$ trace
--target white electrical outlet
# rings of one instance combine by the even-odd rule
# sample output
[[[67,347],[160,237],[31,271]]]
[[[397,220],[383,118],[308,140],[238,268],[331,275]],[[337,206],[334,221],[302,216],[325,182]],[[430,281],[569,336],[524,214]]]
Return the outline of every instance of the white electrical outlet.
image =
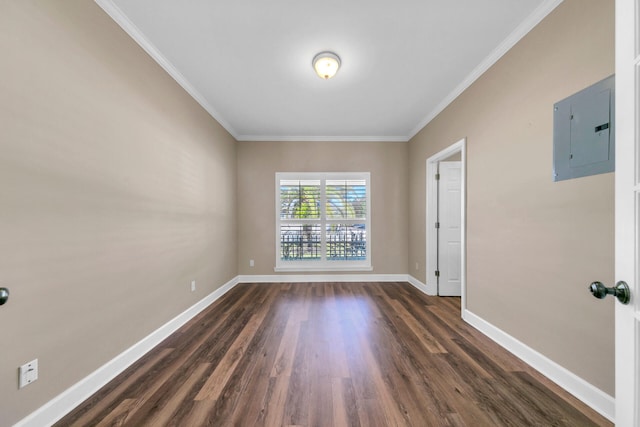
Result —
[[[250,267],[254,267],[254,260],[252,259],[250,260],[249,261],[249,265]]]
[[[38,379],[38,358],[28,363],[19,367],[19,388],[22,388]]]
[[[196,281],[194,280],[192,280],[191,285],[191,290],[192,292],[196,290]]]
[[[415,264],[415,269],[418,270],[419,270],[419,264],[417,261]]]

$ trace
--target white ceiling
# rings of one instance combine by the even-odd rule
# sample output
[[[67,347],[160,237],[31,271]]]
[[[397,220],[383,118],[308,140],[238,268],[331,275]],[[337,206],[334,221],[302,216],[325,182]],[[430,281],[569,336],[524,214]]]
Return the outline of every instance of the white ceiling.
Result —
[[[406,141],[414,135],[545,16],[563,0],[328,0],[317,2],[302,0],[95,0],[117,22],[218,121],[238,140],[339,140]],[[325,81],[315,75],[311,63],[314,56],[325,49],[341,56],[342,67],[333,79]]]

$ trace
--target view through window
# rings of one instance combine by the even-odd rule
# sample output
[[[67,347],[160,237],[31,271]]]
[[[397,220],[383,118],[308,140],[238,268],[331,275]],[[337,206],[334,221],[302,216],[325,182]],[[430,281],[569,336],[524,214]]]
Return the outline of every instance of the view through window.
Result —
[[[370,269],[369,243],[369,173],[277,173],[276,177],[277,189],[277,254],[276,267],[283,269],[354,269],[365,268]]]

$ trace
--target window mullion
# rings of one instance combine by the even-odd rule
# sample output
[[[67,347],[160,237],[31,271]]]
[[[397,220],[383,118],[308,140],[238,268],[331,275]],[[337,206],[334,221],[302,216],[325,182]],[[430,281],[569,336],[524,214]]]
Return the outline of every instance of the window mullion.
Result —
[[[287,223],[291,223],[298,224],[296,223],[309,224],[318,224],[320,221],[320,219],[295,218],[295,219],[286,218],[284,219],[279,219],[280,222],[284,224]]]
[[[321,262],[327,262],[326,251],[327,247],[326,236],[327,215],[326,214],[326,177],[321,180],[321,192],[320,211],[321,233]]]

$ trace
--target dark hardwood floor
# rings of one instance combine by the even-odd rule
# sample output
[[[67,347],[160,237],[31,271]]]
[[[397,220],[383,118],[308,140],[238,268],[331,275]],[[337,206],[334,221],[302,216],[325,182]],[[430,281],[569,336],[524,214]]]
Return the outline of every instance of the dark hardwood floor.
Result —
[[[407,283],[302,283],[298,284],[240,284],[208,308],[56,424],[62,426],[443,426],[608,426],[612,424],[461,320],[459,298],[441,298],[425,296]]]

